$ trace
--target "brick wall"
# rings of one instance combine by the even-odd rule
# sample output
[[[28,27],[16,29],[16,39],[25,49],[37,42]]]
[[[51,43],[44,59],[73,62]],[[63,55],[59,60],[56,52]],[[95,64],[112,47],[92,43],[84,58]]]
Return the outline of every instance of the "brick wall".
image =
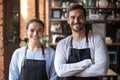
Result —
[[[50,0],[46,0],[45,5],[45,15],[46,27],[46,32],[45,30],[47,36],[49,33],[49,25],[50,27],[49,22],[49,16],[50,14],[49,9],[50,5],[49,4],[51,3]]]
[[[49,8],[46,8],[46,4],[45,3],[49,4],[47,2],[50,0],[46,0],[46,3],[45,0],[20,0],[20,35],[21,39],[24,39],[26,36],[26,31],[25,33],[26,29],[26,25],[29,20],[33,18],[39,18],[43,21],[46,21],[46,16],[45,18],[46,14],[47,13],[49,12],[44,12],[46,11],[44,10]]]
[[[25,34],[26,29],[26,25],[29,20],[33,18],[35,18],[35,0],[20,0],[20,35],[21,39],[24,39],[26,36],[26,32]]]
[[[4,52],[4,48],[3,45],[4,47],[3,40],[3,0],[0,0],[0,80],[4,80],[4,75],[5,77],[4,72],[4,54],[3,56]]]

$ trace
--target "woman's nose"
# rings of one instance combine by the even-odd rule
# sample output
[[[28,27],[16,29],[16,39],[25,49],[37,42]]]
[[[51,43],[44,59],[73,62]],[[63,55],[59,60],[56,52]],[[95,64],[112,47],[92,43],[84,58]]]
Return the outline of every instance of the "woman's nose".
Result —
[[[39,33],[36,31],[34,31],[34,35],[37,35]]]

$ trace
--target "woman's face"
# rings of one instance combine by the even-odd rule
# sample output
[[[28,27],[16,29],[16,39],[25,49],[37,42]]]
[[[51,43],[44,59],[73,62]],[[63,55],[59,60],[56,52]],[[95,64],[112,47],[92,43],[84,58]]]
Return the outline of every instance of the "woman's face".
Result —
[[[43,35],[44,30],[42,25],[40,23],[36,22],[33,22],[28,25],[27,34],[28,40],[31,41],[31,40],[34,41],[40,41],[40,39]]]
[[[85,19],[86,21],[85,16],[82,10],[83,9],[76,9],[69,12],[68,20],[68,23],[70,26],[72,30],[72,31],[77,32],[82,32],[80,31],[84,30],[85,26],[84,27],[85,23]]]

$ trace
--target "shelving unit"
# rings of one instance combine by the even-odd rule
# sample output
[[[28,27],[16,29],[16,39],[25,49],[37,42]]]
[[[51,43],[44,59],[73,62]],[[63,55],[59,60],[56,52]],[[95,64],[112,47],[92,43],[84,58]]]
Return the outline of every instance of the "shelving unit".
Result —
[[[66,20],[67,14],[66,15],[67,7],[73,3],[83,3],[81,4],[85,3],[85,1],[87,0],[64,0],[66,1],[62,0],[51,0],[50,3],[51,1],[50,6],[50,16],[49,20],[50,26],[50,31],[49,31],[51,35],[50,34],[49,40],[50,38],[50,44],[54,44],[57,42],[53,42],[56,40],[53,41],[53,39],[52,35],[58,35],[59,38],[59,35],[63,37],[63,36],[66,37],[69,33],[70,35],[70,31],[65,34],[66,31],[62,28],[67,27],[68,29],[69,25],[67,23],[67,18]],[[120,9],[119,5],[118,7],[113,6],[114,7],[110,6],[109,6],[105,8],[96,7],[95,4],[97,3],[93,2],[94,6],[93,5],[91,6],[86,6],[87,3],[86,1],[86,4],[82,5],[85,6],[87,17],[86,15],[87,23],[93,24],[94,23],[105,23],[107,25],[106,23],[119,23],[120,21]],[[96,13],[99,17],[100,18],[92,19],[88,17],[92,14],[95,14],[96,16]],[[116,2],[111,1],[113,0],[108,0],[111,6],[111,3],[117,3],[117,0],[116,1]],[[59,25],[59,29],[55,27],[58,27]],[[100,0],[96,0],[94,1],[98,1]],[[115,5],[117,6],[117,4]]]

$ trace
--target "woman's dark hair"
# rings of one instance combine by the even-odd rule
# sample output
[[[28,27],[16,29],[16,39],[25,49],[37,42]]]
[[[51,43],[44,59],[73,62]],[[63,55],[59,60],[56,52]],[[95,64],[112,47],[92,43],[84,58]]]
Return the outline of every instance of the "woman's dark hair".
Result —
[[[44,24],[41,20],[36,18],[37,19],[31,19],[27,24],[26,29],[28,29],[29,24],[33,23],[34,22],[38,23],[42,25],[43,29],[45,28]]]
[[[69,7],[67,13],[69,17],[69,12],[76,9],[81,9],[83,11],[85,18],[86,16],[86,11],[84,7],[82,5],[78,4],[74,4]]]

